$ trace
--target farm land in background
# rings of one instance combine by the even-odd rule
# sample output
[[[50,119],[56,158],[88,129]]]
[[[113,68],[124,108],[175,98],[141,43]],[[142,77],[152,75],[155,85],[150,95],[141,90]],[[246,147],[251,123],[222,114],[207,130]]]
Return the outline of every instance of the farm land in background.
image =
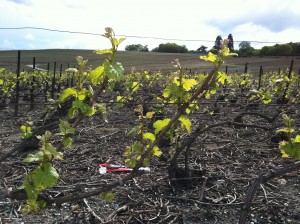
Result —
[[[171,62],[175,59],[179,59],[181,66],[189,71],[196,72],[209,72],[212,68],[210,63],[203,61],[199,59],[200,54],[180,53],[168,53],[146,52],[141,52],[119,51],[116,60],[122,64],[126,71],[130,71],[133,67],[138,71],[148,71],[152,72],[161,71],[161,72],[176,71]],[[76,56],[83,56],[84,59],[88,59],[88,65],[90,65],[94,68],[102,64],[102,61],[106,58],[105,55],[96,55],[93,50],[78,50],[50,49],[48,50],[21,50],[21,69],[28,69],[27,65],[32,65],[33,57],[35,57],[37,66],[44,69],[47,69],[47,64],[50,63],[50,69],[53,68],[53,64],[55,61],[58,65],[62,64],[65,70],[69,64],[70,67],[76,66]],[[259,73],[260,67],[261,65],[265,72],[276,71],[280,68],[281,69],[289,68],[292,59],[295,59],[294,66],[294,71],[297,72],[300,68],[300,56],[281,57],[277,57],[228,57],[222,67],[223,70],[227,64],[228,68],[228,73],[233,73],[237,71],[239,74],[244,72],[245,63],[248,63],[248,73]],[[6,68],[9,71],[15,73],[17,62],[17,51],[0,51],[0,67]]]
[[[7,223],[102,223],[142,223],[177,223],[181,224],[200,223],[210,224],[215,223],[229,224],[237,223],[248,189],[259,174],[268,172],[275,167],[293,164],[294,160],[290,158],[283,158],[278,147],[278,140],[273,141],[277,129],[282,127],[282,119],[277,115],[284,109],[295,121],[295,131],[299,132],[300,111],[299,104],[291,105],[277,104],[275,99],[270,104],[258,103],[251,105],[245,89],[239,87],[236,102],[221,99],[223,92],[219,91],[209,99],[202,99],[199,103],[200,110],[190,115],[193,129],[207,125],[212,125],[210,129],[197,136],[190,149],[188,158],[183,152],[178,161],[179,167],[183,168],[187,157],[190,167],[190,179],[180,175],[170,180],[167,173],[169,145],[161,147],[164,154],[161,158],[154,158],[150,165],[151,172],[130,180],[126,184],[112,190],[115,194],[115,200],[111,203],[101,200],[96,196],[70,201],[57,206],[48,207],[36,213],[24,215],[20,212],[21,201],[0,198],[0,221]],[[48,194],[59,197],[77,192],[80,194],[119,179],[126,174],[114,174],[100,175],[98,169],[100,163],[124,164],[124,149],[136,139],[128,134],[132,128],[137,125],[137,103],[144,102],[150,109],[155,104],[151,95],[158,96],[165,86],[163,79],[151,85],[141,86],[135,102],[126,104],[120,108],[113,103],[105,121],[99,116],[88,117],[84,123],[80,124],[74,138],[74,145],[64,151],[64,161],[54,161],[55,168],[59,170],[60,178],[58,184],[49,190]],[[254,224],[265,223],[288,223],[295,224],[300,222],[300,198],[299,189],[300,185],[299,170],[297,170],[261,184],[251,205],[251,210],[248,215],[248,223]],[[182,54],[143,52],[129,52],[121,51],[117,53],[116,61],[121,63],[128,74],[133,70],[140,71],[150,71],[149,75],[161,70],[162,75],[177,71],[171,62],[177,58],[187,76],[204,72],[208,74],[213,69],[211,64],[199,59],[200,54]],[[29,116],[35,124],[42,124],[45,117],[45,107],[41,104],[30,110],[28,101],[23,98],[19,117],[14,117],[14,106],[13,102],[0,110],[1,121],[0,126],[1,148],[0,157],[21,143],[20,127]],[[95,68],[100,65],[106,57],[87,50],[52,50],[21,51],[21,70],[30,71],[35,56],[37,68],[47,69],[47,63],[53,70],[53,64],[62,65],[64,71],[68,67],[76,67],[76,55],[88,60],[88,66]],[[272,72],[276,73],[280,70],[287,73],[293,59],[293,73],[299,76],[300,58],[294,57],[227,57],[221,68],[223,71],[227,67],[229,75],[234,73],[243,74],[247,62],[247,74],[259,74],[261,65],[265,74]],[[1,163],[0,176],[5,178],[0,186],[1,192],[8,187],[18,188],[22,183],[25,175],[35,165],[22,162],[27,152],[18,152]],[[15,74],[17,62],[17,51],[0,51],[0,66]],[[116,99],[116,92],[103,92],[102,101],[109,102]],[[166,104],[163,116],[168,117],[172,115],[171,105]],[[240,121],[242,125],[229,125],[229,121]],[[228,125],[212,126],[222,122]],[[36,102],[45,100],[36,98]]]

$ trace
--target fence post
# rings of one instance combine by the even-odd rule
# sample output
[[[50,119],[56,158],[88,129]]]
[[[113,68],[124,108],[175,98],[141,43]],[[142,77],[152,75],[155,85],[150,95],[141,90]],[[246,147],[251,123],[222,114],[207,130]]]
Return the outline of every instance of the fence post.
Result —
[[[298,71],[298,87],[300,83],[299,84],[300,78],[300,68]]]
[[[291,74],[293,69],[294,59],[292,59],[289,70],[288,76],[289,80],[291,78]],[[290,83],[288,82],[287,82],[284,92],[283,97],[281,97],[285,99],[287,91],[289,87]]]
[[[246,74],[248,71],[248,63],[246,61],[245,66],[244,73]]]
[[[60,93],[61,89],[61,83],[62,69],[62,63],[60,66],[60,70],[58,84],[58,88],[57,92]]]
[[[293,69],[294,59],[292,59],[291,62],[289,70],[288,76],[289,80],[291,78],[291,74]]]
[[[263,73],[263,68],[264,67],[260,66],[259,78],[258,85],[258,91],[260,89],[261,85],[261,80]]]
[[[71,81],[71,87],[75,86],[74,85],[74,82],[75,74],[73,71]]]
[[[48,82],[49,74],[50,67],[50,63],[47,63],[47,76],[45,78],[45,83],[44,96],[45,94],[44,99],[45,103],[47,102],[48,98],[48,92],[49,86]]]
[[[33,57],[33,68],[32,66],[33,70],[32,72],[33,74],[31,83],[30,92],[30,110],[33,110],[34,108],[34,93],[35,77],[35,73],[36,63],[36,59],[37,58]]]
[[[17,65],[17,69],[16,74],[17,72],[16,76],[17,74],[16,87],[16,94],[15,109],[15,115],[16,117],[18,116],[19,104],[18,106],[19,100],[19,96],[20,92],[19,83],[20,72],[21,52],[22,51],[18,50]]]
[[[54,62],[54,68],[52,82],[51,97],[53,99],[54,99],[55,87],[55,83],[56,79],[55,81],[56,69],[56,62]]]
[[[66,85],[64,86],[71,87],[71,83],[70,85],[71,80],[70,82],[71,78],[69,77],[69,73],[68,71],[66,81]],[[70,66],[68,62],[67,68],[70,68]]]

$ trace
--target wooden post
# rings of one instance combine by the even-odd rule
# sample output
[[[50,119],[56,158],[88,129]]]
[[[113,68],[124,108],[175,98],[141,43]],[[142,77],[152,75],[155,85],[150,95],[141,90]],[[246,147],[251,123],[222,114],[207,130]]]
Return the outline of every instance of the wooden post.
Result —
[[[67,73],[68,75],[66,81],[66,85],[67,87],[71,87],[70,81],[71,83],[71,78],[69,77],[69,73]],[[67,68],[70,68],[70,66],[68,62]]]
[[[56,69],[56,62],[54,62],[54,68],[53,72],[52,85],[51,94],[51,98],[54,99],[55,89],[55,85],[56,79],[55,81]]]
[[[291,74],[293,69],[294,59],[292,59],[289,70],[288,76],[289,80],[291,78]]]
[[[248,71],[248,63],[246,61],[245,66],[244,73],[246,74]]]
[[[16,86],[16,94],[15,109],[15,114],[13,114],[17,117],[18,116],[19,104],[18,106],[19,101],[19,97],[20,91],[19,82],[20,72],[21,52],[22,51],[18,50],[17,66],[17,72],[16,70],[17,75]]]
[[[60,68],[59,79],[58,84],[58,88],[57,92],[60,93],[61,88],[61,84],[62,70],[62,65],[61,63]]]
[[[48,100],[48,94],[49,86],[48,82],[49,74],[50,67],[50,63],[48,63],[47,66],[47,75],[45,79],[45,83],[46,81],[45,85],[46,85],[44,90],[44,94],[45,96],[44,95],[45,99],[44,97],[45,104]]]
[[[37,58],[33,57],[33,67],[32,67],[33,69],[32,74],[33,74],[31,83],[30,92],[30,110],[33,110],[34,108],[34,93],[35,85],[34,87],[35,83],[35,73],[36,63],[36,59]]]
[[[300,78],[300,68],[298,71],[298,87],[300,83],[299,84]]]
[[[264,67],[260,66],[259,78],[258,83],[258,91],[260,89],[261,85],[261,80],[263,73],[263,68]]]
[[[71,81],[71,87],[75,86],[74,85],[75,73],[73,71]]]
[[[288,76],[289,80],[291,78],[291,74],[293,69],[294,60],[292,59],[289,70]],[[288,81],[287,83],[284,91],[283,97],[281,98],[285,99],[289,86],[290,85]]]

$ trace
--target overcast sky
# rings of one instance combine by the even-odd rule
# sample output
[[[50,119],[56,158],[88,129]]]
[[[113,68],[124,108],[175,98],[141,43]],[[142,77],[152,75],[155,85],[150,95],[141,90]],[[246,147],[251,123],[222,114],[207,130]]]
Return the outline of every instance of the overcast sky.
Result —
[[[278,43],[300,42],[300,0],[203,0],[114,0],[110,1],[98,0],[0,0],[0,49],[47,49],[54,48],[89,49],[104,49],[110,46],[107,40],[99,35],[77,34],[30,29],[15,30],[3,28],[34,27],[65,31],[80,32],[102,34],[105,27],[112,27],[117,35],[127,36],[126,41],[119,47],[122,51],[126,45],[135,44],[147,45],[150,50],[162,43],[172,42],[181,45],[186,45],[189,50],[195,50],[203,45],[211,49],[217,36],[221,35],[223,39],[231,33],[235,42],[235,48],[238,49],[239,41],[251,41],[251,46],[257,48]],[[131,36],[139,36],[139,38]]]

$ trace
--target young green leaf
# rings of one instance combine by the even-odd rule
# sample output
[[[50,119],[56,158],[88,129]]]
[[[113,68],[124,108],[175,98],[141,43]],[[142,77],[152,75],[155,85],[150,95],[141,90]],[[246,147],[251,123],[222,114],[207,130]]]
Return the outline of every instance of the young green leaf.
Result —
[[[97,54],[101,54],[99,55],[104,54],[111,54],[114,52],[110,49],[106,49],[102,50],[96,50],[95,53]]]
[[[215,63],[217,59],[217,55],[213,54],[214,53],[209,52],[207,56],[200,56],[200,59],[207,61],[209,61],[213,63]]]
[[[43,189],[49,188],[54,186],[56,184],[59,177],[59,175],[56,170],[52,165],[50,162],[49,162],[42,164],[43,165],[37,167],[34,171],[31,171],[34,173],[33,178],[34,185],[38,188]]]
[[[162,155],[162,151],[156,146],[154,146],[151,152],[152,155],[158,157],[160,157]]]
[[[155,139],[155,135],[153,133],[147,132],[143,134],[143,139],[147,139],[151,141],[152,143]]]
[[[183,79],[183,87],[186,91],[190,91],[193,86],[198,84],[196,80],[194,79]]]
[[[182,127],[184,127],[190,134],[191,128],[192,123],[191,122],[189,118],[188,120],[188,118],[184,116],[180,116],[179,119],[179,120],[181,123]]]
[[[280,150],[282,153],[282,157],[286,158],[287,157],[289,156],[297,160],[300,160],[300,143],[296,143],[292,142],[282,141],[279,145]]]
[[[87,104],[79,100],[75,100],[74,102],[73,100],[72,106],[75,108],[80,109],[80,110],[84,115],[88,115],[91,112],[92,108]]]
[[[77,92],[77,96],[78,100],[82,101],[86,98],[87,92],[84,88],[83,90],[81,90]]]
[[[150,111],[152,112],[148,112],[146,113],[146,117],[147,119],[151,119],[155,113],[156,112]]]
[[[297,135],[294,140],[295,143],[300,143],[300,135]]]
[[[73,142],[73,139],[69,137],[65,137],[64,139],[63,137],[63,143],[64,147],[68,147],[72,146]]]
[[[44,156],[43,152],[41,151],[38,152],[34,154],[28,154],[27,157],[22,161],[25,162],[29,162],[27,163],[33,162],[42,161]]]
[[[64,102],[68,97],[73,96],[77,97],[77,90],[73,88],[67,88],[67,90],[66,88],[60,96],[59,99],[60,102]]]
[[[112,64],[107,60],[105,60],[103,64],[105,73],[108,77],[110,79],[117,82],[122,80],[124,77],[124,70],[123,66],[119,63]]]
[[[44,153],[48,153],[50,155],[49,157],[49,161],[53,159],[52,158],[60,160],[63,160],[63,154],[62,152],[58,152],[56,148],[57,147],[55,147],[51,144],[49,143],[45,146],[47,146],[46,148],[46,152]]]
[[[74,129],[76,128],[71,127],[70,123],[68,121],[64,120],[60,120],[59,126],[60,130],[60,131],[63,135],[74,134],[76,130]]]
[[[92,70],[89,76],[94,87],[95,86],[100,82],[100,81],[103,76],[104,72],[104,67],[102,66],[97,67],[96,69]]]
[[[165,127],[166,127],[171,119],[169,118],[167,118],[163,120],[157,120],[153,125],[154,130],[155,128],[155,134],[157,134]]]

